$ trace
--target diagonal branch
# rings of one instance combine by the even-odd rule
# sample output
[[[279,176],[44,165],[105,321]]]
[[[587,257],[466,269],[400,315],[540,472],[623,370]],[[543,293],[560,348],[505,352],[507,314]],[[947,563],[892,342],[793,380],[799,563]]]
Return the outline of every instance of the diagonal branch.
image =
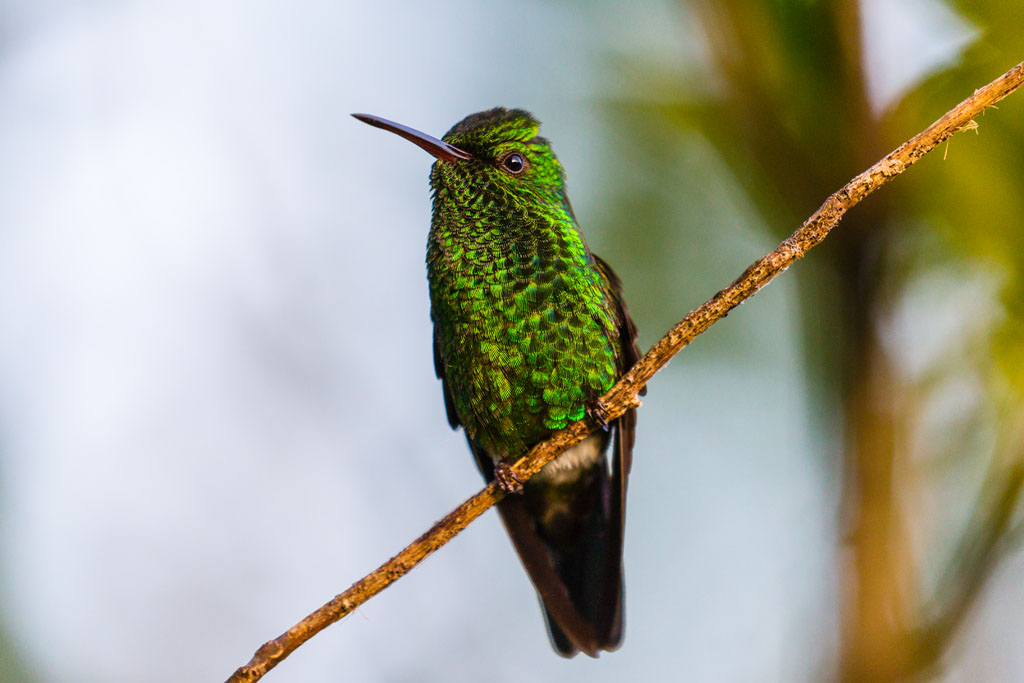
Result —
[[[610,420],[639,405],[638,392],[670,359],[710,326],[767,284],[824,239],[849,209],[957,132],[976,127],[974,118],[1024,84],[1023,62],[963,101],[926,129],[906,142],[830,196],[818,210],[774,250],[751,265],[730,285],[690,313],[653,346],[599,401]],[[409,571],[430,554],[442,546],[503,497],[504,493],[493,483],[459,506],[398,554],[275,639],[260,647],[249,662],[232,673],[227,683],[256,681],[311,637],[348,614]],[[563,451],[584,439],[596,427],[581,419],[536,446],[513,466],[515,472],[523,482]]]

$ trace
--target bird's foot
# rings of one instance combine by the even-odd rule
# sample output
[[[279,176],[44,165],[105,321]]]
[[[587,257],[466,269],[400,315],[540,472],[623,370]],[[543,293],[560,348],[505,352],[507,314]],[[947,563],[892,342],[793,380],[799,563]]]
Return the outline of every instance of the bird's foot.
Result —
[[[494,468],[494,478],[500,488],[507,494],[521,494],[523,489],[523,482],[516,474],[511,465],[504,461],[499,461]]]
[[[587,409],[586,413],[591,422],[606,432],[609,428],[609,413],[599,397],[592,406]]]

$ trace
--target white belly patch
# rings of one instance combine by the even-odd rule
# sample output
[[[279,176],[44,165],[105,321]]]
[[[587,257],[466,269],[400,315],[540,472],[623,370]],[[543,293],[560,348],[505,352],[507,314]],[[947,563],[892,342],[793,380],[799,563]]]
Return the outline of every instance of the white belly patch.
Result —
[[[579,470],[586,467],[591,466],[602,458],[602,447],[605,435],[599,433],[588,436],[581,442],[562,453],[554,460],[546,465],[535,475],[534,479],[554,484],[558,484],[575,479]]]

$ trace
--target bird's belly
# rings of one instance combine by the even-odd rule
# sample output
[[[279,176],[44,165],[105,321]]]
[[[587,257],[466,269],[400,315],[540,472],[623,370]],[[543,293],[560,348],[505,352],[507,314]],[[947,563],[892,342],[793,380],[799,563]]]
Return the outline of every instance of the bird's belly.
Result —
[[[432,282],[432,311],[446,378],[459,420],[471,438],[492,454],[516,458],[553,431],[583,417],[587,405],[613,385],[617,372],[617,331],[600,284],[585,271],[559,272],[534,272],[529,278],[492,276],[454,278],[442,272]]]
[[[607,435],[603,433],[594,433],[561,454],[554,460],[548,463],[533,477],[532,481],[558,485],[575,481],[578,477],[581,470],[588,469],[593,466],[601,460],[607,443]]]
[[[603,339],[591,341],[569,335],[563,340],[558,333],[527,329],[512,333],[491,327],[488,334],[473,334],[474,330],[463,336],[464,343],[453,349],[452,358],[446,365],[459,416],[469,435],[497,457],[518,457],[553,431],[583,417],[587,405],[613,383],[615,370],[611,344]],[[593,447],[579,447],[567,455],[563,464],[593,460]],[[548,472],[553,475],[560,469],[555,465]]]

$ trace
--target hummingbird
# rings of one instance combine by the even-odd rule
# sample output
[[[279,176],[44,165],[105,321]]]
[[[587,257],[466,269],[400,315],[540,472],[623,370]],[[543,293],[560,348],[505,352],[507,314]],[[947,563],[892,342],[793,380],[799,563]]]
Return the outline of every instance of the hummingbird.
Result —
[[[441,381],[448,423],[454,430],[462,425],[470,450],[486,482],[496,480],[508,494],[497,508],[518,555],[539,596],[554,650],[565,657],[619,648],[623,635],[623,541],[626,492],[636,425],[634,409],[609,423],[598,400],[640,357],[636,328],[624,302],[621,282],[608,264],[589,250],[566,192],[565,174],[548,141],[539,135],[540,122],[522,109],[496,108],[466,116],[440,139],[374,115],[352,114],[358,120],[401,136],[436,157],[431,169],[432,211],[426,258],[431,306],[435,371]],[[586,416],[602,428],[556,458],[523,484],[515,477],[509,465],[554,432]]]

